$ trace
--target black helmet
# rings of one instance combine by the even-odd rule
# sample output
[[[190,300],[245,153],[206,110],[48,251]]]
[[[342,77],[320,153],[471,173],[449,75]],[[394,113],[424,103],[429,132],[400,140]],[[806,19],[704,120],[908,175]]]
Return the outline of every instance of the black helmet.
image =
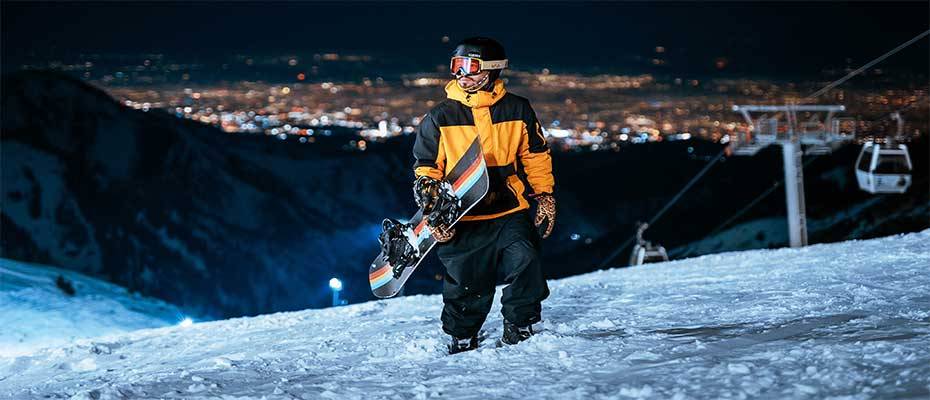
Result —
[[[506,55],[503,46],[495,40],[484,37],[472,37],[463,40],[457,45],[452,55],[454,57],[473,57],[488,61],[497,60],[506,60]]]
[[[499,78],[502,70],[507,67],[507,61],[506,54],[502,45],[496,41],[492,39],[484,37],[472,37],[463,40],[456,46],[451,56],[453,60],[458,57],[475,58],[481,60],[481,69],[489,71],[488,79],[479,89],[473,88],[462,88],[468,91],[486,89],[493,86],[493,82]],[[453,67],[451,72],[455,75],[457,74]]]

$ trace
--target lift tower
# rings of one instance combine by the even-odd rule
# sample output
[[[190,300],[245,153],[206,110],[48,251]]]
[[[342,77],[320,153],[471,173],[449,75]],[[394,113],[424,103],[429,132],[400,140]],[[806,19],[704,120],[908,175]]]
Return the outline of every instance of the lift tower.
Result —
[[[844,111],[845,107],[841,105],[802,105],[788,104],[783,106],[745,105],[734,105],[733,110],[741,113],[750,127],[750,132],[741,137],[730,139],[734,155],[752,155],[771,144],[779,144],[782,149],[784,169],[789,239],[790,247],[802,247],[808,245],[806,221],[805,200],[803,182],[802,144],[807,145],[809,153],[822,154],[832,151],[833,146],[852,139],[852,135],[841,135],[833,117],[836,112]],[[813,116],[802,124],[798,122],[798,112],[806,114],[827,112],[826,119],[822,123]],[[776,113],[771,117],[765,114],[753,121],[751,116],[751,112],[764,113]],[[782,115],[786,123],[783,129],[778,128]]]

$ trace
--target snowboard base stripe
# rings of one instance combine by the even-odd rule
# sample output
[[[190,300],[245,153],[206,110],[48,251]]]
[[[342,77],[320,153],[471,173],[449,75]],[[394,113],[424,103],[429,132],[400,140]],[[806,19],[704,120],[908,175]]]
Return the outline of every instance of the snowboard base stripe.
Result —
[[[479,172],[485,169],[483,161],[479,164],[481,168],[477,168],[473,174],[467,177],[467,180],[457,189],[455,191],[456,196],[461,197],[465,195],[483,175]]]
[[[475,159],[472,163],[460,177],[452,184],[454,191],[458,192],[458,189],[462,186],[465,181],[473,179],[476,171],[479,170],[479,165],[484,161],[482,156]],[[468,185],[469,187],[472,185]]]
[[[369,275],[370,284],[373,290],[385,285],[391,281],[393,277],[391,273],[391,268],[390,264],[386,264],[382,268],[374,272]]]
[[[425,228],[427,222],[424,218],[413,230],[415,235],[419,235],[421,231]]]
[[[431,230],[428,228],[426,219],[423,219],[417,226],[414,230],[415,241],[416,242],[412,244],[417,248],[419,247],[420,243],[431,235]]]

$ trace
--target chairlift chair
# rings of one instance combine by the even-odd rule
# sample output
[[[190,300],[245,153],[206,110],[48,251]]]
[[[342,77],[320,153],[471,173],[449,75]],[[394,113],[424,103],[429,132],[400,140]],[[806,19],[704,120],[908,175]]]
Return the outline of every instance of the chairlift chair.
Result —
[[[803,155],[825,155],[830,154],[834,151],[833,147],[825,145],[811,145],[803,148]]]
[[[753,156],[764,148],[776,142],[778,133],[779,126],[777,118],[769,118],[765,116],[754,122],[749,118],[747,113],[747,123],[753,126],[752,131],[747,133],[738,135],[729,143],[734,155],[741,156]]]
[[[757,143],[750,143],[748,144],[739,144],[734,147],[733,154],[739,156],[752,156],[759,152],[763,148],[768,145],[761,145]]]
[[[804,155],[823,155],[830,154],[852,140],[855,135],[844,134],[840,132],[840,124],[842,121],[833,116],[836,110],[828,112],[825,122],[822,122],[814,116],[808,121],[798,122],[798,129],[800,134],[799,140],[803,147],[803,151]]]
[[[755,141],[763,147],[774,143],[778,140],[779,124],[777,117],[770,117],[764,116],[758,120],[756,124]]]
[[[646,263],[651,263],[669,261],[667,253],[664,247],[658,244],[654,245],[650,242],[643,239],[643,233],[650,226],[646,223],[640,223],[637,228],[637,232],[636,236],[637,242],[631,253],[629,266],[642,265]]]

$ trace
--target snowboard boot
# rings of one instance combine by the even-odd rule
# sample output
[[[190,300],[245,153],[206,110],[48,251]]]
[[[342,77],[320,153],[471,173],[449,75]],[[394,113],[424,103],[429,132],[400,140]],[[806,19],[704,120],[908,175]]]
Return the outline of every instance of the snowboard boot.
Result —
[[[534,334],[534,332],[531,325],[520,327],[513,324],[506,320],[504,320],[504,327],[502,336],[500,340],[501,343],[507,345],[513,345],[528,339]]]
[[[468,338],[460,338],[452,337],[452,341],[448,346],[448,351],[450,355],[472,350],[478,349],[478,336]]]

